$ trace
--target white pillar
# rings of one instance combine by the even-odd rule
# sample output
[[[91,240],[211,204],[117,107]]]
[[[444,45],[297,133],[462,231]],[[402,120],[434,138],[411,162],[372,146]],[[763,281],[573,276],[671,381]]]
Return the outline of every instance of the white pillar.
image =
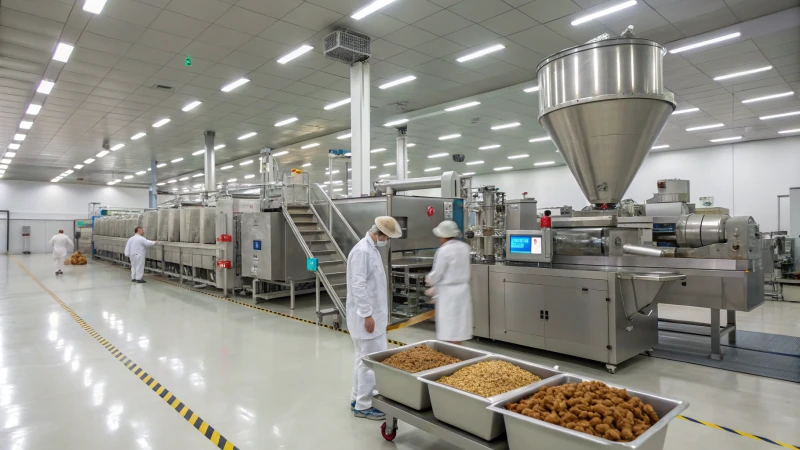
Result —
[[[352,180],[353,198],[371,194],[370,177],[370,147],[371,143],[370,134],[370,67],[368,62],[357,62],[350,67],[351,101],[351,138]]]
[[[216,190],[215,171],[215,132],[209,130],[204,133],[205,148],[204,161],[204,189],[207,193]]]
[[[800,269],[800,261],[798,261],[798,255],[800,255],[800,187],[794,187],[789,189],[790,203],[789,212],[790,216],[789,233],[789,237],[794,238],[795,264],[795,270]]]
[[[397,128],[396,149],[396,159],[397,179],[403,180],[407,178],[408,157],[407,152],[407,127]]]

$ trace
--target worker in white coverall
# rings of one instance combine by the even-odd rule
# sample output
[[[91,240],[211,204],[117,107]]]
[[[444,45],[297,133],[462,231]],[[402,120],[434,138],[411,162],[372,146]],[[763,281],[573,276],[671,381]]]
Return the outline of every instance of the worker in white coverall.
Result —
[[[142,279],[146,257],[146,252],[147,248],[155,245],[158,241],[150,241],[143,237],[143,227],[136,227],[135,233],[127,242],[124,255],[129,257],[131,265],[131,282],[144,283],[146,282]]]
[[[65,235],[63,230],[59,230],[57,234],[53,236],[49,242],[53,247],[53,257],[55,270],[55,274],[59,275],[63,274],[63,269],[68,247],[69,248],[74,248],[74,245],[71,239],[66,235]]]
[[[353,385],[350,405],[355,417],[373,420],[384,420],[385,414],[371,405],[375,387],[374,371],[361,361],[364,356],[387,349],[387,334],[388,310],[387,281],[381,256],[378,249],[385,246],[390,238],[399,238],[403,234],[397,221],[388,215],[376,218],[373,226],[362,240],[354,246],[347,259],[347,289],[346,304],[347,326],[355,347],[355,358],[353,376]]]
[[[460,236],[460,230],[455,222],[448,220],[442,222],[433,230],[433,234],[441,239],[441,247],[435,252],[432,270],[426,277],[426,284],[434,286],[425,293],[434,296],[436,306],[435,310],[436,332],[437,340],[449,341],[457,344],[472,338],[473,325],[472,306],[470,287],[470,246],[457,238]]]

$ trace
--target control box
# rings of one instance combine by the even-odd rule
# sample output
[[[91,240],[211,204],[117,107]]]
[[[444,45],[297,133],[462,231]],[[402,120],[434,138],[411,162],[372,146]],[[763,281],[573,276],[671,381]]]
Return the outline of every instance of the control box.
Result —
[[[552,262],[553,252],[552,229],[547,228],[536,230],[506,230],[506,259],[510,261],[525,262],[548,263]]]

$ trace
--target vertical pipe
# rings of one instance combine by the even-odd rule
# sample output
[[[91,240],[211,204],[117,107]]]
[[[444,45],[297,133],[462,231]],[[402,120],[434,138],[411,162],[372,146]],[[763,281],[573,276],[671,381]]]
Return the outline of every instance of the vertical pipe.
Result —
[[[351,103],[351,152],[353,164],[353,197],[359,197],[370,194],[370,87],[370,67],[368,62],[357,62],[350,67]]]
[[[397,129],[396,148],[396,167],[397,179],[402,180],[407,179],[407,166],[408,162],[407,147],[407,127],[404,126]]]
[[[214,148],[215,142],[215,132],[209,130],[204,133],[205,142],[204,167],[204,177],[205,183],[204,190],[207,192],[211,192],[215,190],[216,183],[215,178],[215,152]]]
[[[157,161],[153,159],[151,162],[150,178],[149,197],[149,208],[157,208]]]

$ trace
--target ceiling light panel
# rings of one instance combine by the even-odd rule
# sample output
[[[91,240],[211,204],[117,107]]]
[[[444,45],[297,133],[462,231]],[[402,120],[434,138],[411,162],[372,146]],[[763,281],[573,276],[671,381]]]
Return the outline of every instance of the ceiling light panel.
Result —
[[[397,120],[385,123],[384,126],[389,127],[390,127],[407,123],[408,121],[409,123],[409,119],[401,119]]]
[[[707,40],[673,49],[668,51],[671,53],[678,53],[713,44],[740,37],[741,33],[735,32]]]
[[[238,140],[245,140],[254,136],[258,134],[255,132],[251,132],[238,137]]]
[[[351,17],[356,20],[359,20],[392,3],[397,0],[375,0],[363,8],[355,12]]]
[[[493,126],[492,125],[491,130],[499,130],[517,127],[521,125],[522,124],[518,122],[515,122],[511,123],[505,124]]]
[[[652,147],[651,150],[661,149],[665,148],[669,148],[670,146],[666,144],[662,144],[664,145],[657,145]]]
[[[31,115],[38,115],[42,107],[41,105],[35,104],[30,104],[26,110],[26,114]]]
[[[109,152],[110,151],[104,150],[100,152],[96,155],[97,158],[101,158],[109,154]]]
[[[484,164],[484,161],[480,160],[476,161],[467,162],[466,165],[477,165]]]
[[[699,108],[695,108],[697,107],[693,108],[688,108],[681,110],[676,110],[671,114],[676,115],[677,115],[689,113],[699,111]]]
[[[45,80],[42,80],[37,88],[37,92],[47,95],[51,93],[53,86],[54,88],[54,82]]]
[[[203,103],[199,101],[193,101],[182,108],[182,111],[186,112],[190,111],[194,109],[201,104]]]
[[[442,136],[437,139],[441,140],[449,140],[459,138],[461,137],[461,134],[452,134],[448,135]]]
[[[26,130],[31,128],[33,124],[33,122],[29,121],[21,121],[19,127]]]
[[[15,143],[11,143],[10,145],[9,143],[9,149],[16,150],[18,150],[20,148],[20,144]]]
[[[116,151],[126,146],[124,145],[126,144],[120,144],[122,143],[115,145],[109,149],[112,151]]]
[[[147,133],[141,132],[136,134],[131,137],[132,140],[137,140],[147,135],[145,134]]]
[[[694,127],[686,128],[686,131],[696,131],[717,128],[722,127],[725,125],[722,123],[718,123],[716,124],[712,124]]]
[[[278,157],[286,155],[289,153],[288,151],[284,150],[285,151],[280,151],[271,155],[274,157]]]
[[[748,75],[761,72],[767,71],[772,69],[772,66],[766,66],[754,69],[745,71],[737,72],[720,76],[713,78],[714,81],[719,81],[737,77]]]
[[[428,168],[424,169],[424,172],[430,172],[437,171],[441,170],[441,167],[431,167],[433,168]]]
[[[792,116],[800,114],[800,111],[796,111],[792,112],[778,114],[759,117],[760,120],[766,120],[785,117]]]
[[[534,166],[541,166],[554,165],[555,163],[555,161],[543,161],[545,162],[540,162],[534,163]]]
[[[396,164],[396,162],[387,162],[389,163],[384,163],[383,165],[384,167],[395,166]]]
[[[492,53],[505,49],[505,46],[501,44],[497,44],[477,51],[464,56],[457,59],[458,62],[464,62],[478,58],[486,55]]]
[[[416,80],[416,76],[406,76],[379,86],[380,89],[386,89],[402,84],[410,82]]]
[[[156,168],[161,168],[167,166],[167,163],[160,163],[156,165]]]
[[[738,140],[742,139],[742,136],[732,136],[734,137],[719,138],[715,139],[711,139],[710,142],[716,143],[718,142],[722,142]]]
[[[386,148],[378,148],[370,150],[370,153],[377,153],[386,151]]]
[[[504,171],[513,169],[513,167],[511,166],[505,166],[501,167],[497,167],[492,170],[496,171]]]
[[[170,161],[170,162],[174,164],[175,163],[176,163],[180,162],[184,160],[184,158],[177,158]]]
[[[793,95],[795,93],[792,91],[791,91],[770,95],[754,98],[743,100],[740,102],[744,104],[758,102],[773,99],[785,97]]]
[[[226,147],[225,144],[221,144],[216,146],[215,145],[214,150],[219,150]]]
[[[298,121],[296,120],[300,120],[296,117],[293,117],[282,121],[280,121],[274,124],[275,127],[280,127]]]
[[[153,127],[158,128],[170,122],[172,120],[167,118],[166,118],[158,121],[153,124]]]
[[[302,45],[302,46],[282,57],[276,61],[280,64],[285,64],[308,52],[314,48],[309,45]]]
[[[221,89],[222,92],[229,92],[249,82],[250,80],[245,78],[241,78],[224,86]]]
[[[205,152],[204,148],[203,150],[199,150],[192,153],[193,157],[194,156],[200,155],[205,153]]]
[[[470,102],[458,105],[451,107],[445,109],[446,112],[450,112],[459,110],[476,106],[482,104],[478,101],[472,101],[474,102]]]
[[[508,159],[518,159],[527,158],[530,156],[527,154],[517,154],[519,155],[514,155],[508,156]]]
[[[633,6],[637,4],[637,0],[632,0],[614,5],[608,8],[603,9],[591,14],[584,16],[572,21],[570,25],[576,26],[595,19],[608,15]]]
[[[64,63],[68,62],[70,56],[74,49],[74,46],[64,43],[59,43],[57,46],[53,56],[53,60],[59,61]]]
[[[96,160],[92,158],[91,158],[84,160],[84,164],[88,164],[87,165],[92,163]]]
[[[95,14],[100,14],[102,11],[106,3],[106,0],[84,0],[83,10]]]
[[[540,88],[539,88],[538,84],[537,86],[530,87],[523,90],[526,93],[538,92]]]
[[[19,133],[14,135],[13,140],[18,141],[24,141],[26,137],[26,135],[24,134],[19,134]]]
[[[350,138],[352,135],[352,133],[346,133],[348,134],[341,135],[336,138],[341,140]]]
[[[320,145],[319,143],[311,143],[313,144],[309,144],[302,146],[301,145],[301,149],[307,149],[316,147]]]
[[[499,148],[502,146],[498,144],[493,144],[495,145],[490,145],[479,147],[479,150],[489,150]]]
[[[428,155],[429,160],[430,159],[439,158],[449,156],[449,153],[436,153],[438,154],[434,154]]]
[[[791,129],[783,130],[779,131],[779,134],[787,134],[796,133],[800,132],[800,128],[795,128],[797,129]]]
[[[542,142],[551,140],[551,137],[547,136],[543,137],[533,138],[528,141],[531,143]]]
[[[346,98],[348,99],[341,100],[324,106],[324,110],[331,110],[344,105],[351,103],[351,98]]]

